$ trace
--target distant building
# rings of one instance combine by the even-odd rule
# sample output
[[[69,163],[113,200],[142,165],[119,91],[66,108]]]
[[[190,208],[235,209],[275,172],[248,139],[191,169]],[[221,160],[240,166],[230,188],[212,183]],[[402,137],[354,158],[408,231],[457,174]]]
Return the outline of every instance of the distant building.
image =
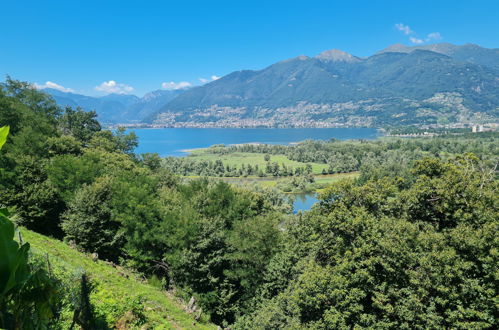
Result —
[[[490,131],[495,131],[495,126],[493,125],[487,125],[487,128],[484,127],[484,125],[473,125],[472,128],[472,132],[474,133]]]

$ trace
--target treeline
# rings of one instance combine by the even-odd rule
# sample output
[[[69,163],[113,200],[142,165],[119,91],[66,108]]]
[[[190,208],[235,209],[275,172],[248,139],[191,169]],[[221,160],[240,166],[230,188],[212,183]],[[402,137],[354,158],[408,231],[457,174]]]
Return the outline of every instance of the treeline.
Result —
[[[276,177],[299,176],[307,175],[312,173],[312,168],[310,164],[306,164],[305,166],[295,167],[288,166],[283,163],[274,162],[270,160],[266,160],[265,166],[253,165],[244,163],[239,166],[225,164],[220,160],[211,161],[203,160],[198,160],[188,157],[166,157],[161,162],[161,166],[173,173],[183,176],[201,176],[224,177],[245,177],[249,176],[268,177]]]
[[[226,154],[239,152],[260,153],[271,155],[284,155],[292,160],[307,163],[312,162],[328,164],[328,168],[322,174],[344,173],[357,171],[378,166],[391,159],[398,159],[406,165],[415,160],[425,156],[438,157],[447,157],[452,154],[475,153],[485,160],[495,160],[499,154],[499,147],[497,143],[498,133],[490,132],[479,134],[465,134],[457,136],[448,136],[428,138],[398,139],[390,138],[371,141],[367,140],[343,141],[338,140],[322,141],[309,140],[291,146],[259,144],[251,144],[222,147],[218,146],[210,148],[211,153]]]
[[[496,134],[485,138],[340,142],[307,142],[294,146],[245,146],[228,148],[254,148],[251,152],[283,153],[292,159],[305,162],[326,162],[334,155],[351,155],[359,164],[360,178],[335,184],[325,191],[312,211],[294,216],[284,198],[274,190],[251,190],[205,179],[183,181],[163,166],[158,155],[133,155],[136,137],[121,130],[114,133],[101,130],[94,114],[72,109],[60,110],[50,98],[22,83],[8,80],[0,89],[0,125],[9,124],[12,131],[0,155],[1,203],[8,207],[16,223],[43,233],[63,239],[83,250],[120,264],[140,270],[146,276],[159,278],[166,288],[174,287],[182,297],[195,296],[204,312],[217,324],[237,329],[436,328],[494,329],[498,327],[496,313],[499,228]],[[11,297],[8,304],[16,304],[18,297]]]
[[[407,135],[411,134],[416,135],[423,135],[429,133],[440,135],[455,134],[459,134],[459,135],[471,133],[472,130],[471,127],[467,128],[449,128],[441,127],[427,128],[423,128],[415,126],[403,126],[401,127],[390,127],[386,128],[387,133],[391,135]]]

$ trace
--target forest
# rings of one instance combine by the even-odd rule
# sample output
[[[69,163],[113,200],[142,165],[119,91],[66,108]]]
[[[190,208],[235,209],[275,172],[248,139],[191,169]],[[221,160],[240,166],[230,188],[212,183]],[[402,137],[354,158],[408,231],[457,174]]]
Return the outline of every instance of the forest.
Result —
[[[265,162],[265,167],[242,160],[238,167],[232,164],[226,164],[221,160],[209,161],[202,157],[166,157],[161,161],[162,166],[174,173],[185,176],[194,175],[222,177],[245,177],[252,176],[265,177],[302,176],[314,173],[312,164],[317,165],[316,174],[324,174],[346,173],[359,171],[366,172],[368,168],[379,167],[386,163],[403,162],[406,166],[415,160],[424,157],[447,157],[451,155],[473,152],[479,154],[483,160],[495,160],[499,152],[496,132],[486,132],[479,134],[468,133],[464,132],[458,135],[446,135],[441,137],[404,139],[384,138],[376,140],[360,140],[342,141],[333,139],[329,141],[310,140],[291,145],[250,144],[228,146],[218,145],[202,150],[201,156],[205,154],[222,156],[241,155],[260,155]],[[302,165],[293,167],[289,165],[289,160]],[[278,157],[287,161],[274,161]]]
[[[78,281],[65,281],[65,275],[51,273],[48,262],[29,253],[30,243],[15,237],[15,227],[24,228],[63,241],[74,248],[138,273],[187,302],[193,296],[206,318],[215,325],[233,329],[342,329],[359,328],[402,329],[425,328],[492,329],[499,327],[497,319],[499,229],[497,164],[499,155],[496,133],[464,134],[421,139],[384,139],[373,141],[308,141],[292,146],[253,145],[218,147],[214,153],[249,152],[269,155],[269,164],[274,155],[284,155],[295,161],[328,164],[328,173],[360,171],[360,177],[332,184],[322,191],[319,202],[309,211],[293,215],[287,198],[275,188],[236,186],[207,176],[222,176],[228,167],[222,163],[196,165],[184,160],[164,159],[154,154],[136,155],[137,137],[123,129],[112,131],[102,129],[94,112],[58,107],[51,97],[34,89],[29,84],[9,79],[0,88],[0,144],[6,139],[0,154],[0,328],[14,329],[65,328],[99,329],[116,328],[117,324],[106,321],[107,310],[90,305],[88,297],[92,292],[92,277],[78,273]],[[141,302],[123,302],[131,317],[130,328],[152,328]],[[270,170],[245,166],[245,172],[275,174]],[[179,167],[186,174],[198,173],[199,178],[186,178],[177,174]],[[310,174],[311,168],[303,167],[303,175]],[[276,175],[285,175],[281,165]],[[240,171],[229,167],[229,172]]]

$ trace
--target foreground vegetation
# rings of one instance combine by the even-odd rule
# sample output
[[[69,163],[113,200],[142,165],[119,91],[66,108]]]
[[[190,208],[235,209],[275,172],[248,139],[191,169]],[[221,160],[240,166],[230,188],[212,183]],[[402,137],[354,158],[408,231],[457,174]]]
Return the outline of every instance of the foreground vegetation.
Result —
[[[172,326],[182,327],[190,322],[166,296],[142,283],[126,281],[109,262],[135,271],[125,273],[132,278],[139,274],[164,290],[174,289],[177,295],[187,300],[194,297],[191,307],[217,325],[240,329],[299,329],[374,328],[391,329],[434,328],[497,329],[498,212],[497,135],[493,133],[409,140],[353,141],[309,141],[290,147],[258,145],[219,147],[215,151],[221,155],[236,153],[256,153],[272,158],[285,156],[289,161],[323,164],[331,174],[360,171],[358,175],[330,184],[321,194],[319,203],[308,213],[293,215],[286,198],[274,187],[236,185],[203,177],[185,180],[174,174],[170,159],[163,160],[156,155],[133,155],[136,138],[122,130],[112,133],[101,129],[93,114],[69,108],[62,111],[46,96],[21,83],[9,80],[0,90],[0,123],[12,127],[8,142],[0,154],[1,200],[17,224],[25,227],[25,240],[34,242],[35,252],[42,256],[52,245],[56,251],[52,269],[42,260],[29,268],[55,280],[56,289],[68,282],[64,276],[53,276],[58,267],[84,267],[86,271],[67,292],[76,292],[76,301],[53,311],[77,310],[73,319],[85,328],[85,311],[93,311],[95,325],[114,328],[124,312],[130,316],[129,328],[160,324],[163,311],[172,316]],[[102,261],[94,263],[61,243],[26,230],[60,239]],[[4,298],[10,316],[12,306],[23,306],[26,297],[12,294]],[[289,180],[313,176],[313,170],[306,166],[303,173],[291,172],[286,164]],[[47,324],[63,324],[60,313],[46,313]],[[54,294],[45,296],[58,303],[68,298]],[[159,314],[147,308],[157,303],[161,305]],[[279,166],[276,177],[284,176],[283,166]],[[125,296],[116,308],[113,300]],[[90,289],[93,277],[96,288],[93,294]],[[228,167],[223,163],[209,169]]]
[[[47,256],[52,272],[59,278],[66,278],[70,281],[84,269],[93,288],[89,297],[96,316],[110,326],[155,328],[166,329],[185,329],[192,328],[203,329],[216,328],[201,320],[196,322],[195,315],[186,314],[183,306],[170,294],[162,290],[161,282],[146,281],[142,275],[138,273],[111,263],[99,260],[94,261],[91,256],[81,253],[62,242],[25,229],[21,229],[21,236],[24,241],[30,242],[32,253],[46,262]],[[64,310],[59,321],[60,328],[68,328],[73,316],[70,310]]]

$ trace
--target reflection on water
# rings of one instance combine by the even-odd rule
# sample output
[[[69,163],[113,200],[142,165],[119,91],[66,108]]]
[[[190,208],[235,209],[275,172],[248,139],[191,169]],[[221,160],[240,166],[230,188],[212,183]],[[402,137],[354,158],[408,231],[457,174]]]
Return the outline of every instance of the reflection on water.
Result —
[[[303,193],[301,194],[294,194],[295,200],[293,204],[293,211],[295,214],[299,211],[306,211],[310,209],[317,201],[318,203],[317,195],[314,193]]]

